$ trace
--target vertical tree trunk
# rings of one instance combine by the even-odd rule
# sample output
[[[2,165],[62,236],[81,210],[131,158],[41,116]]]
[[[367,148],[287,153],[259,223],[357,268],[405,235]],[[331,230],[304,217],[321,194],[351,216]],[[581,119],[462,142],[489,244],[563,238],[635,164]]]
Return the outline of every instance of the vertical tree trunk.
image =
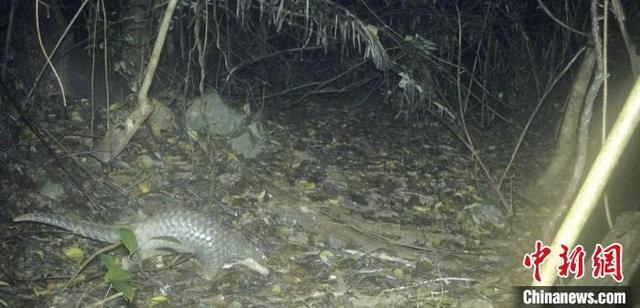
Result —
[[[571,90],[555,150],[551,162],[543,174],[538,180],[536,186],[538,195],[552,194],[557,195],[562,193],[568,178],[564,176],[572,165],[571,162],[576,150],[578,125],[586,91],[589,85],[596,61],[596,56],[594,51],[591,49],[586,52],[575,80],[572,86]]]

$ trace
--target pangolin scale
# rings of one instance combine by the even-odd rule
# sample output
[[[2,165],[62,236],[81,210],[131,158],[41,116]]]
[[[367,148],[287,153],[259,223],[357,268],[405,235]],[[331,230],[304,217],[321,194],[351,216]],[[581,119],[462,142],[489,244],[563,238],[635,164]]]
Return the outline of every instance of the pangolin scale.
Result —
[[[265,255],[251,244],[247,239],[224,224],[209,216],[200,213],[187,210],[169,210],[136,223],[125,225],[108,225],[73,219],[57,214],[38,212],[16,216],[13,222],[37,222],[55,226],[85,237],[106,242],[115,242],[119,240],[120,228],[130,229],[135,234],[141,259],[146,259],[159,254],[164,254],[163,250],[168,249],[178,252],[193,254],[202,266],[203,270],[202,276],[208,279],[215,279],[219,270],[228,265],[241,264],[263,275],[269,275],[268,269],[261,264],[265,259]]]

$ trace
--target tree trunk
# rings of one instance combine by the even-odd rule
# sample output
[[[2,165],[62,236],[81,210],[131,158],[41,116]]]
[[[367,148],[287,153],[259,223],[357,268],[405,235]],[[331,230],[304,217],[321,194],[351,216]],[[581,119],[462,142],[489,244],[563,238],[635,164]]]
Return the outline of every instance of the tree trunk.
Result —
[[[555,195],[562,193],[568,179],[564,176],[572,165],[570,164],[575,153],[577,138],[577,131],[586,92],[589,85],[596,61],[596,56],[594,51],[591,49],[586,52],[571,90],[555,150],[551,162],[544,173],[538,180],[536,186],[539,190],[536,194],[537,196],[550,194]]]

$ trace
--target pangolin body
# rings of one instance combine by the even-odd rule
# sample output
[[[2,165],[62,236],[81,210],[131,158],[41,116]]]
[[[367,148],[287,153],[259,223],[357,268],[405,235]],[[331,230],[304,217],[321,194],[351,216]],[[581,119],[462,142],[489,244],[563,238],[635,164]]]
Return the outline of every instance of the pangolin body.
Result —
[[[215,279],[217,273],[224,266],[234,264],[241,264],[263,275],[268,275],[268,269],[261,264],[265,259],[264,254],[252,245],[247,239],[224,224],[211,217],[197,212],[186,210],[169,210],[136,223],[121,226],[100,224],[82,220],[75,220],[62,215],[39,212],[20,215],[14,218],[14,222],[21,222],[26,221],[44,223],[68,230],[74,233],[91,239],[113,243],[120,239],[120,228],[130,229],[135,234],[141,259],[146,259],[162,253],[164,249],[169,249],[177,252],[193,254],[203,267],[203,276],[208,279]]]

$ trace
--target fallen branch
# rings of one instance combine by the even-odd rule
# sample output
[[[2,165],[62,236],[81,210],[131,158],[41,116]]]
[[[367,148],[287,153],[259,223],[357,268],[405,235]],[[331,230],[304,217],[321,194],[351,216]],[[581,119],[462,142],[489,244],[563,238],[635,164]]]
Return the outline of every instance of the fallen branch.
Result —
[[[144,78],[138,94],[138,105],[126,118],[123,125],[118,126],[107,132],[105,138],[97,145],[94,157],[103,162],[109,162],[118,155],[124,148],[143,123],[153,111],[148,95],[148,92],[155,74],[166,36],[177,2],[177,0],[170,0],[165,11],[159,30],[158,36],[155,42],[151,57],[148,65],[145,71]]]

